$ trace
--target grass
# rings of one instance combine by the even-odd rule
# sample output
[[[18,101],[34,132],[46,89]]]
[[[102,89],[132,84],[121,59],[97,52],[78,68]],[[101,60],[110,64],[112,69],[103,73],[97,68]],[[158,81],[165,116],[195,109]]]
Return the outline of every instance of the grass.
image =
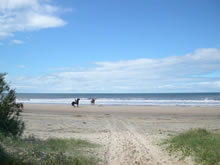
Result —
[[[17,139],[10,137],[6,137],[0,136],[0,164],[3,165],[65,165],[92,165],[98,163],[98,158],[93,156],[94,150],[98,145],[90,143],[84,140],[74,139],[61,139],[53,138],[46,140],[40,140],[33,137],[34,136],[24,139]]]
[[[182,157],[180,158],[184,159],[185,157],[192,156],[194,159],[196,163],[198,163],[206,165],[219,165],[220,163],[220,133],[216,133],[208,131],[204,129],[192,129],[190,130],[182,133],[176,136],[174,136],[166,140],[163,144],[166,144],[167,148],[166,148],[169,152],[170,153],[178,153],[178,152],[182,153]]]

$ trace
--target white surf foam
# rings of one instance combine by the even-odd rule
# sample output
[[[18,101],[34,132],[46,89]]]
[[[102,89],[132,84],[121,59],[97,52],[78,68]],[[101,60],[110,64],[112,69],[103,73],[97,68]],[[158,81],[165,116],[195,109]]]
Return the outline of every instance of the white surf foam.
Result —
[[[98,105],[166,105],[192,106],[220,106],[220,100],[210,100],[206,99],[202,100],[155,100],[135,99],[117,99],[98,98],[100,99],[96,99],[95,103]],[[66,98],[68,99],[63,98],[61,99],[17,99],[17,102],[20,102],[28,104],[71,104],[74,99],[76,98]],[[80,104],[85,105],[89,105],[90,103],[90,99],[86,98],[81,98],[80,100]]]

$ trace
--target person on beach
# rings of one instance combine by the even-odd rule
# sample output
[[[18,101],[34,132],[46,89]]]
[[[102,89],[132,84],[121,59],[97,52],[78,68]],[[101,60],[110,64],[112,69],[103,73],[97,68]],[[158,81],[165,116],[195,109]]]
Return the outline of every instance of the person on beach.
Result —
[[[76,107],[75,106],[76,103],[77,107],[79,106],[79,100],[81,99],[78,98],[76,99],[74,99],[76,100],[72,102],[72,106]]]
[[[95,103],[95,99],[93,97],[91,100],[91,104],[94,105]]]

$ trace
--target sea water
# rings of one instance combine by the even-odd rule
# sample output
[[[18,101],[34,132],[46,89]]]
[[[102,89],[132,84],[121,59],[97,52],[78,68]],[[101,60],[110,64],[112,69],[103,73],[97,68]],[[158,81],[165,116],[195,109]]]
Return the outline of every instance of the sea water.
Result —
[[[95,105],[139,105],[154,106],[152,105],[163,106],[165,105],[170,106],[220,106],[220,93],[76,93],[21,93],[17,93],[17,102],[21,102],[27,104],[72,104],[70,103],[76,99],[74,98],[80,98],[80,105],[89,105],[92,98],[95,98]]]

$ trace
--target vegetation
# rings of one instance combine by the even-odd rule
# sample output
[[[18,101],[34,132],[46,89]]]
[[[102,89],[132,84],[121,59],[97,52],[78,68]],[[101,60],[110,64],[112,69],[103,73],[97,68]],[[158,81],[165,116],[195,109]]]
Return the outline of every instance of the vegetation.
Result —
[[[64,165],[62,164],[69,165],[91,165],[96,164],[98,160],[92,154],[92,152],[97,145],[88,142],[83,140],[69,139],[56,139],[56,138],[45,140],[41,140],[31,137],[24,139],[9,137],[1,136],[0,149],[0,164],[11,165]]]
[[[183,159],[188,156],[192,156],[198,164],[199,163],[206,165],[215,165],[220,164],[220,133],[216,133],[210,132],[204,129],[190,129],[192,130],[187,131],[176,136],[172,137],[164,142],[164,144],[167,144],[167,150],[171,153],[176,153],[180,152],[182,153],[182,157]]]
[[[0,132],[4,133],[6,135],[20,136],[22,133],[24,129],[24,123],[21,119],[20,114],[22,111],[23,105],[21,104],[16,103],[15,89],[10,89],[4,79],[5,75],[6,74],[0,74]]]
[[[28,138],[22,139],[21,136],[24,130],[24,123],[21,118],[21,113],[24,105],[16,103],[15,90],[9,88],[7,84],[4,79],[6,74],[0,74],[0,164],[3,165],[67,165],[89,165],[96,164],[97,160],[92,154],[93,148],[97,146],[88,142],[83,140],[69,139],[55,139],[41,140],[37,139],[32,136]]]

